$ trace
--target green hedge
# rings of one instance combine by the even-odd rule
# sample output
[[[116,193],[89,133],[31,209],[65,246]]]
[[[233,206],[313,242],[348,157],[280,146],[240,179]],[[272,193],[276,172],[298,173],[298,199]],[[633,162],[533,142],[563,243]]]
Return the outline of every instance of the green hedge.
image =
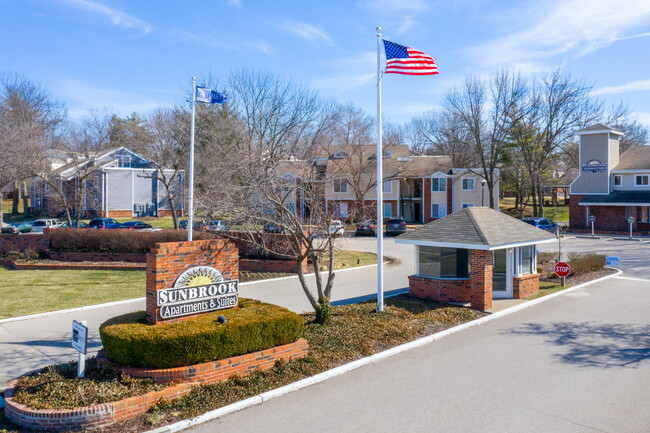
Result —
[[[50,249],[54,251],[79,252],[135,253],[148,253],[153,246],[157,243],[187,241],[187,232],[178,230],[167,230],[148,232],[133,230],[110,230],[61,228],[50,231]],[[193,235],[195,240],[212,239],[218,237],[213,234],[202,232],[197,232]]]
[[[107,358],[119,364],[135,367],[160,368],[169,368],[192,365],[249,353],[297,341],[302,335],[304,322],[301,316],[279,306],[248,299],[240,299],[239,308],[219,311],[181,322],[151,326],[145,324],[145,311],[121,315],[108,320],[100,326],[100,335]],[[227,323],[221,324],[216,320],[221,313],[226,317]]]

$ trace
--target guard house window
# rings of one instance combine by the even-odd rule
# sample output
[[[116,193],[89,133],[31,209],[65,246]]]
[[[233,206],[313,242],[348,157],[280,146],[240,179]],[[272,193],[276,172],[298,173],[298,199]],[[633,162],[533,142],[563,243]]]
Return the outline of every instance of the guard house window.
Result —
[[[392,193],[392,181],[390,180],[388,180],[383,182],[383,192],[386,193]]]
[[[615,175],[614,178],[614,186],[621,186],[621,176],[617,175]]]
[[[343,178],[337,178],[339,179],[334,179],[334,192],[337,193],[346,193],[348,190],[348,184],[347,179]]]
[[[475,188],[475,182],[473,178],[463,178],[462,181],[462,190],[465,191],[473,191]]]
[[[520,248],[520,275],[529,275],[537,272],[536,271],[534,256],[534,245],[528,245]]]
[[[636,175],[636,185],[639,186],[647,186],[649,185],[648,180],[649,176],[647,175]]]
[[[431,182],[431,188],[432,192],[442,192],[446,191],[446,178],[432,178]]]
[[[469,278],[469,250],[465,249],[446,248],[440,247],[417,246],[418,258],[417,262],[418,266],[417,275],[435,278]]]

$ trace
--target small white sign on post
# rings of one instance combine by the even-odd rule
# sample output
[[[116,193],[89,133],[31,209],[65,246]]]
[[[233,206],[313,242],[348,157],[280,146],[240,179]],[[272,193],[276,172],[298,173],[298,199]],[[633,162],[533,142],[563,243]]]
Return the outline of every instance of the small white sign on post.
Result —
[[[82,321],[80,322],[73,320],[72,333],[72,337],[71,341],[72,347],[79,352],[78,367],[78,373],[77,377],[84,377],[85,373],[85,356],[87,352],[87,340],[88,330],[86,321]]]

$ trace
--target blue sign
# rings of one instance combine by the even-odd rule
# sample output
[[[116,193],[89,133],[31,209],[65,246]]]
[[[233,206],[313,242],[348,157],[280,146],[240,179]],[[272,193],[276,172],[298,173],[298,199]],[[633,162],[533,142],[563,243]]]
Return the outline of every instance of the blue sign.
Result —
[[[609,266],[620,266],[620,258],[616,256],[607,256],[606,259],[606,265]]]

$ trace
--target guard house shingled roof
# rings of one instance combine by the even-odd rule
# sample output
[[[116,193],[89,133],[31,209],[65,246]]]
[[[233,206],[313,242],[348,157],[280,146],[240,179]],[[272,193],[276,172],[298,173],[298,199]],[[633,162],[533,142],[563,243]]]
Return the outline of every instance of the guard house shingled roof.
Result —
[[[511,247],[528,245],[554,241],[554,235],[488,207],[468,207],[445,217],[425,225],[411,232],[406,233],[395,239],[397,243],[431,246],[485,250],[493,250]]]

